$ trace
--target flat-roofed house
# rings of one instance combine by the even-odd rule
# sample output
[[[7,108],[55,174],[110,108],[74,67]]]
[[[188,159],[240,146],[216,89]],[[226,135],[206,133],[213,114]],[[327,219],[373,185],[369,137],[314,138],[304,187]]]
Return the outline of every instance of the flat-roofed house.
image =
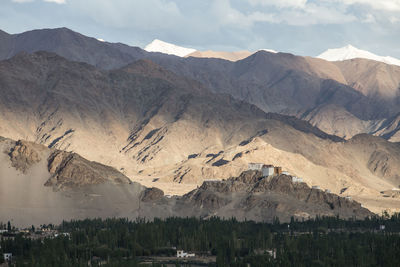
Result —
[[[12,253],[3,253],[3,257],[5,261],[9,261],[8,262],[12,260]]]
[[[272,165],[263,165],[261,171],[262,169],[262,174],[264,177],[274,175],[274,166]]]

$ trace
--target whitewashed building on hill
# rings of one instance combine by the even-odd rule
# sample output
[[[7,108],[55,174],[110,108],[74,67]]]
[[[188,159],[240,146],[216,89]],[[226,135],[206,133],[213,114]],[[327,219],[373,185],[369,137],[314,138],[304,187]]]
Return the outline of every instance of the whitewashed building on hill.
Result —
[[[257,170],[262,172],[262,174],[264,177],[274,175],[274,166],[272,165],[268,165],[261,163],[249,163],[248,165],[248,169],[251,170]]]
[[[264,176],[269,176],[274,175],[274,166],[272,165],[263,165],[262,170],[263,177]]]
[[[303,181],[304,180],[300,177],[293,176],[292,178],[292,182],[295,183],[302,183]]]

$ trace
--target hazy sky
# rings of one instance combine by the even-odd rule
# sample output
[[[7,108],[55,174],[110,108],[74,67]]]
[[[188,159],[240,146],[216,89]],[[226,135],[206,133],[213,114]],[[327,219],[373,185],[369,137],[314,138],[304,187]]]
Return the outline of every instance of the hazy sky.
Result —
[[[201,50],[209,49],[220,50],[255,50],[264,48],[304,55],[316,56],[328,48],[335,48],[350,44],[362,49],[368,50],[379,55],[388,55],[400,58],[400,0],[224,0],[0,0],[0,29],[10,33],[18,33],[32,29],[66,27],[92,37],[101,38],[111,42],[119,42],[142,47],[156,38],[176,44]]]

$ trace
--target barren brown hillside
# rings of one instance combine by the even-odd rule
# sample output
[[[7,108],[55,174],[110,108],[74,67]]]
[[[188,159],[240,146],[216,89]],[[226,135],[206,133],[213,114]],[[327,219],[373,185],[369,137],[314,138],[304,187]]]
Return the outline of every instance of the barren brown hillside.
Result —
[[[183,194],[196,187],[205,179],[221,179],[239,175],[246,168],[248,162],[264,162],[282,166],[294,175],[301,176],[310,185],[318,185],[338,194],[344,194],[360,200],[367,207],[377,212],[386,209],[397,210],[399,201],[395,198],[384,198],[380,192],[398,186],[398,146],[382,139],[366,139],[357,147],[349,147],[349,143],[338,137],[329,135],[301,120],[283,115],[265,113],[256,107],[245,102],[236,100],[231,96],[212,93],[196,82],[191,83],[188,78],[179,76],[148,61],[141,61],[120,70],[104,71],[84,63],[72,62],[51,53],[41,52],[32,54],[21,54],[9,60],[0,63],[1,113],[0,135],[17,139],[25,139],[46,145],[50,148],[63,149],[78,153],[87,159],[111,166],[122,172],[132,180],[163,189],[166,194]],[[390,172],[375,171],[371,163],[390,167]],[[376,150],[365,150],[364,145],[372,145]],[[379,149],[385,153],[374,154]],[[391,161],[384,161],[389,156]]]
[[[229,94],[235,98],[255,105],[267,112],[275,112],[292,115],[308,120],[325,131],[347,138],[359,133],[368,133],[380,136],[392,141],[400,141],[396,119],[400,111],[400,105],[398,93],[399,79],[399,67],[370,60],[360,59],[347,60],[342,62],[330,62],[316,58],[295,56],[287,53],[271,53],[261,51],[240,60],[233,62],[219,58],[181,58],[160,53],[149,53],[139,48],[117,43],[102,42],[64,28],[28,31],[20,34],[0,33],[0,59],[8,59],[21,52],[30,53],[43,50],[56,53],[70,60],[85,62],[103,69],[118,69],[140,59],[148,59],[181,76],[198,82],[213,92]],[[339,110],[331,110],[335,106]]]
[[[209,58],[218,58],[227,60],[232,61],[237,61],[245,58],[251,55],[252,53],[248,51],[224,52],[226,51],[213,51],[210,50],[206,51],[196,51],[192,53],[185,57]]]

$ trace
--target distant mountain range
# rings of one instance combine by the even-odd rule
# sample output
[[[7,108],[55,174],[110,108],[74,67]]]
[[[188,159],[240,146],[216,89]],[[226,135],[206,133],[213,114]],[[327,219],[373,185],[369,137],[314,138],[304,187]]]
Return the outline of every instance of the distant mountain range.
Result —
[[[255,52],[245,51],[228,52],[224,51],[201,51],[191,48],[187,48],[155,39],[143,49],[149,52],[157,52],[182,57],[186,57],[215,58],[219,58],[234,61],[243,59],[253,54]],[[349,44],[340,48],[328,49],[316,57],[329,61],[341,61],[359,58],[372,60],[382,62],[387,64],[400,66],[400,60],[389,56],[378,56],[368,51],[359,49]],[[270,49],[261,49],[257,51],[265,51],[273,53],[277,53],[277,51]]]
[[[148,52],[137,47],[105,42],[62,28],[47,30],[37,30],[15,35],[0,34],[0,117],[0,135],[16,140],[25,139],[51,148],[76,152],[89,160],[112,166],[132,180],[146,185],[160,187],[168,194],[185,193],[196,187],[205,179],[220,179],[238,175],[247,168],[247,163],[259,161],[281,166],[294,175],[303,177],[309,185],[317,185],[343,196],[351,196],[373,211],[379,212],[385,209],[397,210],[400,206],[398,198],[384,198],[380,192],[400,186],[400,149],[398,144],[390,141],[400,140],[399,124],[400,104],[399,97],[400,67],[366,59],[355,59],[335,62],[283,53],[259,51],[243,59],[234,62],[217,58],[180,57],[156,52]],[[362,133],[374,134],[385,138],[377,137]]]
[[[191,48],[187,48],[169,43],[156,39],[155,39],[143,49],[149,52],[157,52],[165,54],[178,56],[181,57],[186,57],[209,58],[216,58],[223,59],[231,61],[236,61],[241,60],[253,54],[255,52],[245,51],[247,50],[229,52],[225,51],[215,51],[211,50],[203,51],[199,51]],[[277,53],[277,51],[270,49],[262,49],[258,51],[265,51],[273,53]]]

